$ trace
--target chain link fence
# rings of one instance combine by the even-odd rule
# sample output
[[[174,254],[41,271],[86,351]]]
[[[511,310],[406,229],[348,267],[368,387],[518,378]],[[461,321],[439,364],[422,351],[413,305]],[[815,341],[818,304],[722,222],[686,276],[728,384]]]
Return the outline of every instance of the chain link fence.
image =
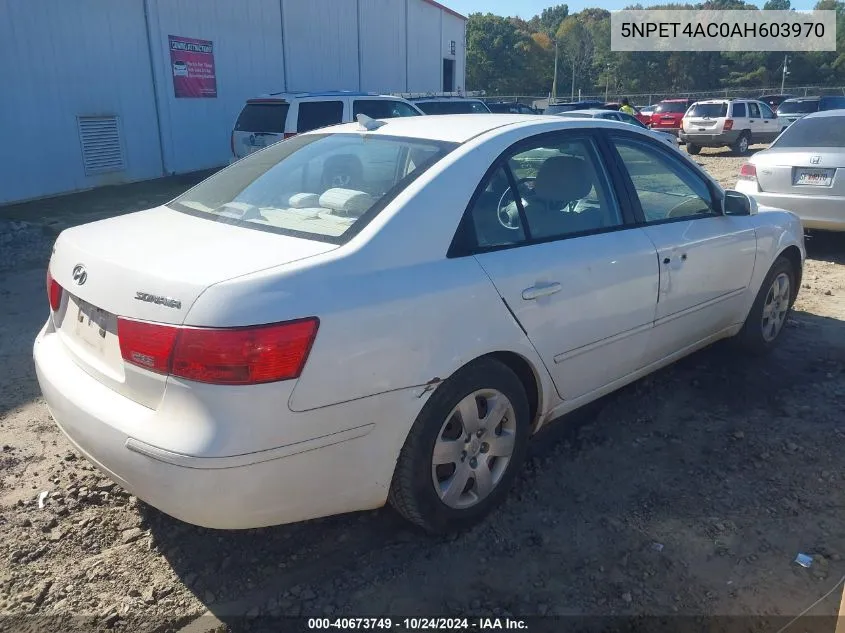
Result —
[[[694,98],[698,99],[715,98],[754,98],[767,94],[781,94],[780,86],[773,87],[747,87],[714,89],[703,91],[674,91],[643,93],[619,93],[611,91],[604,91],[587,94],[580,92],[576,95],[576,100],[592,100],[606,102],[617,102],[623,97],[627,97],[632,104],[639,106],[651,105],[664,99],[675,98]],[[845,87],[806,86],[794,87],[786,86],[782,93],[798,97],[830,95],[845,96]],[[518,102],[533,107],[543,109],[548,105],[550,95],[533,96],[527,95],[487,95],[484,101],[493,102],[501,101],[510,102]],[[569,96],[559,95],[557,100],[562,102],[569,101]]]

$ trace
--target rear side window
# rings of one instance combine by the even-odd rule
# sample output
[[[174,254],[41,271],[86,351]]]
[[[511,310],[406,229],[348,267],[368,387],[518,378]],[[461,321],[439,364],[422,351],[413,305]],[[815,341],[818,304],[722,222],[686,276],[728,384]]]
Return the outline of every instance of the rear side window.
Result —
[[[375,119],[382,119],[415,116],[420,114],[407,104],[401,101],[384,99],[385,100],[355,100],[353,103],[353,120],[359,113]]]
[[[819,100],[811,99],[809,100],[789,100],[782,103],[778,109],[778,114],[806,114],[818,111],[819,107]]]
[[[299,103],[299,110],[297,124],[297,132],[302,133],[315,129],[337,124],[342,122],[343,112],[343,102],[339,101],[307,101]]]
[[[687,116],[698,117],[716,118],[727,116],[727,103],[695,103],[687,114]]]
[[[823,117],[821,118],[803,118],[790,125],[781,135],[773,146],[791,148],[832,148],[845,149],[845,117]],[[836,123],[842,120],[842,124]]]
[[[241,112],[235,126],[235,131],[272,133],[281,134],[284,130],[289,107],[289,103],[280,102],[276,103],[248,103]]]
[[[746,103],[733,103],[731,108],[732,112],[732,116],[736,118],[744,118],[747,116]]]

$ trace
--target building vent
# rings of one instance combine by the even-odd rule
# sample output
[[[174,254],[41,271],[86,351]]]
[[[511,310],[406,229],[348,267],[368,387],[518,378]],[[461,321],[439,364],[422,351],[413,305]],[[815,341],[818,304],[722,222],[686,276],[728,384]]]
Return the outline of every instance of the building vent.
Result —
[[[125,161],[117,116],[100,116],[98,117],[77,117],[84,167],[86,175],[91,175],[115,171],[125,170]]]

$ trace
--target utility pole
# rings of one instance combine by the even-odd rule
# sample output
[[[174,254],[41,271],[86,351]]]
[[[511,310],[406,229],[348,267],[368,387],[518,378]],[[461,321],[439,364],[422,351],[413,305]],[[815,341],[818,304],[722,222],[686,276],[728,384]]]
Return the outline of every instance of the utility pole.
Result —
[[[789,60],[788,55],[785,55],[784,57],[782,77],[781,94],[784,94],[786,76],[789,74],[788,68],[788,64]]]
[[[558,65],[558,43],[556,38],[555,43],[555,51],[554,70],[554,74],[552,90],[552,99],[555,100],[557,99],[557,87]]]

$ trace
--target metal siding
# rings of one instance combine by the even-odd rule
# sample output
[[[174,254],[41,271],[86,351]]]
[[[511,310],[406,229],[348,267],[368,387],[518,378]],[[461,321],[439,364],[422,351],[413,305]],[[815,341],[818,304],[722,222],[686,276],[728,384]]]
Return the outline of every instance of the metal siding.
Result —
[[[357,0],[282,0],[288,56],[288,90],[293,91],[334,90],[357,90],[359,84],[358,67]]]
[[[284,64],[281,33],[281,16],[279,0],[251,0],[247,2],[233,2],[229,0],[150,0],[150,15],[153,51],[161,110],[166,168],[169,172],[180,173],[224,165],[230,158],[230,135],[234,122],[246,99],[264,93],[284,89]],[[175,98],[168,40],[169,34],[213,41],[217,92],[217,98]]]
[[[442,72],[442,57],[440,47],[442,38],[441,29],[441,9],[422,0],[408,0],[408,90],[412,92],[435,91],[442,90],[441,76]]]
[[[465,75],[465,71],[464,67],[465,61],[464,49],[465,45],[465,21],[445,11],[442,11],[442,34],[441,57],[447,59],[455,59],[455,90],[464,90],[465,86],[464,79]],[[450,54],[450,42],[454,40],[456,44],[455,56]]]
[[[394,0],[359,0],[361,60],[361,88],[366,91],[385,92],[399,92],[405,90],[406,83],[405,36],[405,2]]]
[[[0,203],[36,198],[100,185],[155,177],[161,174],[150,67],[148,58],[142,0],[76,0],[71,3],[61,0],[0,0],[0,85],[6,87],[0,100],[0,118],[4,123],[4,141],[0,146]],[[124,170],[86,176],[76,116],[118,115],[126,165]]]

